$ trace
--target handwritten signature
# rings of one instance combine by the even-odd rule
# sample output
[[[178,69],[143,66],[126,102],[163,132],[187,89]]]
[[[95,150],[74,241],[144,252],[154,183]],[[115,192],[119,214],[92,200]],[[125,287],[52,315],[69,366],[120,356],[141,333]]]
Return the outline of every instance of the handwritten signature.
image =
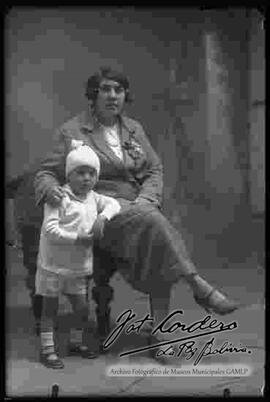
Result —
[[[210,314],[203,318],[188,325],[179,321],[179,315],[184,314],[183,310],[175,310],[153,328],[151,334],[156,336],[158,333],[165,334],[175,334],[180,331],[184,333],[193,334],[182,337],[163,341],[140,348],[135,349],[124,352],[119,355],[121,357],[143,352],[150,349],[158,349],[156,357],[164,355],[170,357],[174,356],[179,357],[184,354],[186,360],[195,357],[194,365],[197,366],[202,359],[207,356],[220,355],[226,353],[252,353],[244,347],[236,347],[227,341],[223,343],[220,347],[214,348],[215,336],[206,342],[201,349],[197,348],[195,338],[199,338],[228,331],[234,331],[238,326],[236,321],[226,324],[213,318]],[[124,331],[127,335],[133,332],[139,334],[143,327],[150,323],[154,323],[154,318],[147,314],[142,319],[136,319],[137,316],[132,309],[127,309],[118,316],[115,322],[120,325],[116,326],[106,339],[103,345],[105,350],[112,346]],[[174,344],[178,344],[178,351],[173,346]]]

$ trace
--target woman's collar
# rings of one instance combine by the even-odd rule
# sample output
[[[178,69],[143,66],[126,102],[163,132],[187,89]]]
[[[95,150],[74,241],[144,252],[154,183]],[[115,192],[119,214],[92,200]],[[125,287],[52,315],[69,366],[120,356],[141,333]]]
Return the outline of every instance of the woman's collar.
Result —
[[[96,122],[96,120],[92,112],[86,111],[81,116],[81,126],[82,128],[92,132],[97,125],[98,127],[98,122]],[[134,125],[130,119],[125,115],[125,112],[123,112],[118,116],[120,124],[120,125],[124,126],[130,133],[134,133],[135,129]]]

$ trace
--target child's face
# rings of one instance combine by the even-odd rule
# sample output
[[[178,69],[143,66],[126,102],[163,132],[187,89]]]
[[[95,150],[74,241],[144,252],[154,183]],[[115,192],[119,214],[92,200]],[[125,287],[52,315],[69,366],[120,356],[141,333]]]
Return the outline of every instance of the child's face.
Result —
[[[72,190],[76,195],[85,196],[95,185],[97,181],[97,173],[95,169],[88,166],[80,166],[76,168],[69,174],[68,179],[69,184]]]

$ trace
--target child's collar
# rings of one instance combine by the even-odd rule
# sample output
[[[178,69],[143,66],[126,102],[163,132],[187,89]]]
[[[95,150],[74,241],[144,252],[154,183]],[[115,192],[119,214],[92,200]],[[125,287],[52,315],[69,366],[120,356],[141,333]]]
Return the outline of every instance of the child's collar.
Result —
[[[92,190],[91,189],[85,198],[82,198],[77,195],[75,195],[70,186],[67,182],[63,187],[63,189],[65,192],[66,193],[72,198],[78,201],[83,202],[87,199],[89,194],[90,194]]]

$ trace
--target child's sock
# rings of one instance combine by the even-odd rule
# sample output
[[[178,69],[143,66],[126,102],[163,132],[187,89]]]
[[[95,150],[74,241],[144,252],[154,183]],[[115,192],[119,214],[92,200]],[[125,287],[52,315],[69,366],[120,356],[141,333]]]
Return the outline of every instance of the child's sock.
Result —
[[[53,335],[53,331],[43,332],[42,330],[40,334],[41,346],[41,353],[43,354],[47,354],[49,359],[55,360],[58,358],[56,354],[55,353],[55,349]]]
[[[81,328],[75,328],[77,329],[72,328],[70,331],[70,343],[77,346],[82,352],[87,350],[88,348],[88,346],[86,344],[86,336],[84,332],[86,332]]]
[[[82,334],[83,332],[82,328],[71,328],[70,333],[70,343],[72,344],[81,345],[82,343]]]

